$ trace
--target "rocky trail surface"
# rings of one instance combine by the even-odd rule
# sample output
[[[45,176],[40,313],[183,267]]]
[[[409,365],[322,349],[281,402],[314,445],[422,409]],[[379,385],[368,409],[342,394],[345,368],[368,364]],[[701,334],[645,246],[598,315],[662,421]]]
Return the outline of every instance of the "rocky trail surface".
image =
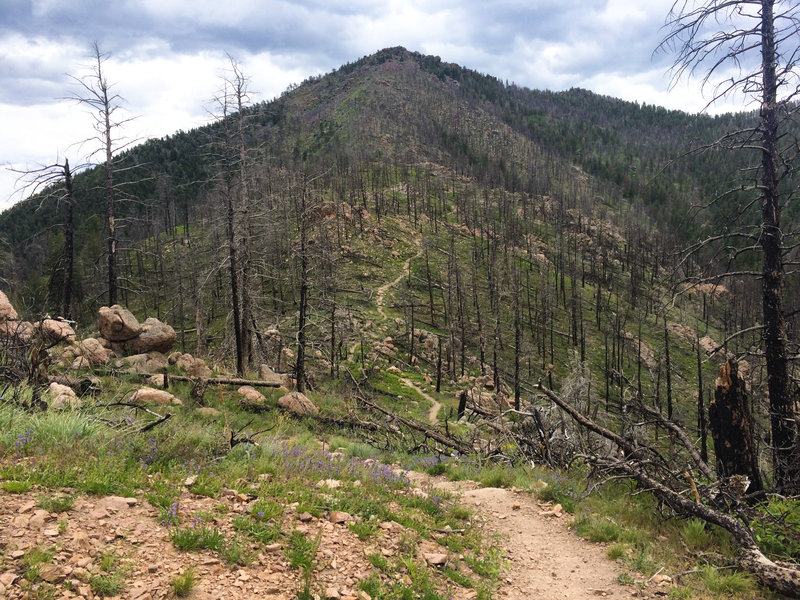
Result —
[[[97,597],[89,582],[102,573],[103,556],[115,556],[125,583],[120,597],[135,600],[157,600],[174,597],[171,581],[192,565],[198,578],[190,597],[200,600],[247,599],[290,600],[302,586],[300,572],[291,569],[280,543],[252,547],[255,559],[245,568],[228,564],[210,551],[180,552],[169,539],[169,528],[159,521],[159,512],[143,498],[81,496],[69,512],[58,514],[39,509],[36,500],[40,493],[9,494],[0,489],[0,598],[17,599],[36,597],[37,588],[50,587],[59,598],[92,599]],[[481,487],[473,482],[450,482],[410,472],[414,494],[446,489],[460,495],[460,503],[472,509],[488,537],[496,532],[507,562],[495,598],[516,600],[539,598],[550,600],[569,599],[647,597],[647,592],[615,583],[620,568],[605,557],[605,547],[579,539],[567,529],[568,517],[521,491]],[[362,542],[346,525],[354,520],[349,514],[333,511],[316,518],[307,513],[297,514],[296,505],[288,505],[283,530],[298,529],[313,538],[321,531],[313,579],[315,589],[331,600],[370,600],[357,584],[374,570],[367,557],[377,552],[390,559],[401,552],[405,528],[393,521],[382,522],[378,535]],[[196,496],[185,490],[180,497],[180,512],[186,515],[223,514],[212,523],[228,536],[234,535],[230,525],[235,515],[247,513],[253,497],[228,490],[218,499]],[[52,560],[38,566],[38,577],[30,578],[28,558],[35,548],[51,548]],[[447,550],[432,541],[422,540],[416,548],[417,556],[424,557]],[[477,596],[474,590],[454,586],[449,597],[469,600]]]

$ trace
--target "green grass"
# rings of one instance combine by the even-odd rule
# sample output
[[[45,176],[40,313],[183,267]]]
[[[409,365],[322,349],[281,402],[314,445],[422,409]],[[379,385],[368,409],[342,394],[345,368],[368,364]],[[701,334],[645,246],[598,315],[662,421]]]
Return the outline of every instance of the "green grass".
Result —
[[[74,497],[66,495],[42,495],[37,498],[37,505],[48,512],[55,513],[68,512],[73,506],[75,501]]]
[[[233,518],[232,525],[234,529],[246,535],[256,542],[262,545],[266,545],[278,540],[281,536],[281,531],[279,526],[262,521],[257,520],[244,516],[240,515]]]
[[[103,597],[109,597],[118,596],[124,589],[124,579],[119,573],[109,574],[102,574],[94,574],[89,577],[89,584],[96,595]]]
[[[249,565],[255,559],[255,553],[250,550],[246,542],[242,540],[237,536],[226,541],[219,550],[220,556],[228,563],[232,565],[243,566]]]
[[[197,582],[197,576],[193,565],[189,565],[181,574],[177,575],[173,578],[171,583],[172,589],[175,595],[182,598],[187,596],[190,594]]]
[[[622,528],[616,523],[607,519],[598,519],[590,517],[579,518],[573,525],[577,533],[591,541],[597,543],[614,542],[618,540],[622,537]]]
[[[300,569],[307,570],[313,568],[314,561],[319,542],[319,540],[316,542],[307,538],[301,531],[293,530],[289,537],[284,552],[292,569]]]
[[[217,528],[203,525],[195,527],[181,527],[170,529],[169,538],[178,550],[187,551],[198,551],[204,549],[218,551],[223,547],[225,540],[224,536]]]
[[[96,595],[103,597],[118,596],[125,588],[124,579],[127,570],[122,563],[121,558],[112,552],[108,552],[99,555],[98,564],[100,572],[92,574],[89,579],[89,584]]]
[[[383,554],[377,552],[368,555],[367,557],[370,563],[376,568],[380,570],[385,572],[389,570],[389,562]]]
[[[32,488],[32,483],[28,481],[7,480],[0,483],[0,485],[5,491],[16,494],[27,493]]]
[[[610,546],[607,550],[606,554],[609,559],[614,560],[619,560],[626,556],[627,552],[627,548],[625,544],[619,543],[615,543]]]
[[[371,519],[366,521],[356,522],[348,524],[348,528],[354,533],[355,533],[359,540],[364,541],[375,535],[378,531],[378,523],[373,519]]]
[[[41,566],[51,562],[55,554],[52,549],[47,549],[37,546],[25,554],[22,561],[25,567],[24,574],[25,579],[30,582],[34,582],[38,580]]]
[[[754,582],[751,576],[739,571],[726,571],[719,570],[710,565],[705,565],[700,568],[700,579],[708,590],[717,597],[721,597],[750,592],[754,587]]]
[[[708,549],[713,540],[712,536],[709,530],[709,526],[703,521],[699,519],[689,519],[683,525],[681,529],[682,536],[688,548],[695,551],[702,551]]]

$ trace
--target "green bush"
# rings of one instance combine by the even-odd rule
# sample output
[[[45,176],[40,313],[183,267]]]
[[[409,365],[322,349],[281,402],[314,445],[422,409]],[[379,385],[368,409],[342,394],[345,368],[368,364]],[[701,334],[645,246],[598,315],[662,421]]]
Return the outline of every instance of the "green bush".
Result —
[[[783,560],[800,561],[800,500],[772,497],[757,507],[760,514],[750,524],[759,547],[769,555]]]

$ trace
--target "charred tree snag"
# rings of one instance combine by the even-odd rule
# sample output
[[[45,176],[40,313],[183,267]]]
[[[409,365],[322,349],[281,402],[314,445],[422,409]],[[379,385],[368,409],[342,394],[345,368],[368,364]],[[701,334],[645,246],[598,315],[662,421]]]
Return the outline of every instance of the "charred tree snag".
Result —
[[[745,475],[750,481],[748,493],[762,492],[763,486],[758,465],[753,418],[749,409],[745,383],[738,375],[738,367],[736,361],[728,360],[721,368],[717,379],[714,397],[708,408],[710,426],[716,458],[716,470],[720,479],[735,475]]]

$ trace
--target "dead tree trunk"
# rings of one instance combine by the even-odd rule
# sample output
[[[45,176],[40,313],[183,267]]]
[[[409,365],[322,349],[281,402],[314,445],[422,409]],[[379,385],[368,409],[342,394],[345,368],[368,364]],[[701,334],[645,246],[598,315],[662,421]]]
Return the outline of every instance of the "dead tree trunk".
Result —
[[[748,493],[763,491],[763,486],[757,460],[753,418],[748,408],[745,384],[739,377],[737,363],[733,360],[728,360],[721,368],[717,379],[714,398],[708,409],[710,427],[715,450],[717,475],[720,479],[734,475],[743,475],[748,477],[750,482]]]

